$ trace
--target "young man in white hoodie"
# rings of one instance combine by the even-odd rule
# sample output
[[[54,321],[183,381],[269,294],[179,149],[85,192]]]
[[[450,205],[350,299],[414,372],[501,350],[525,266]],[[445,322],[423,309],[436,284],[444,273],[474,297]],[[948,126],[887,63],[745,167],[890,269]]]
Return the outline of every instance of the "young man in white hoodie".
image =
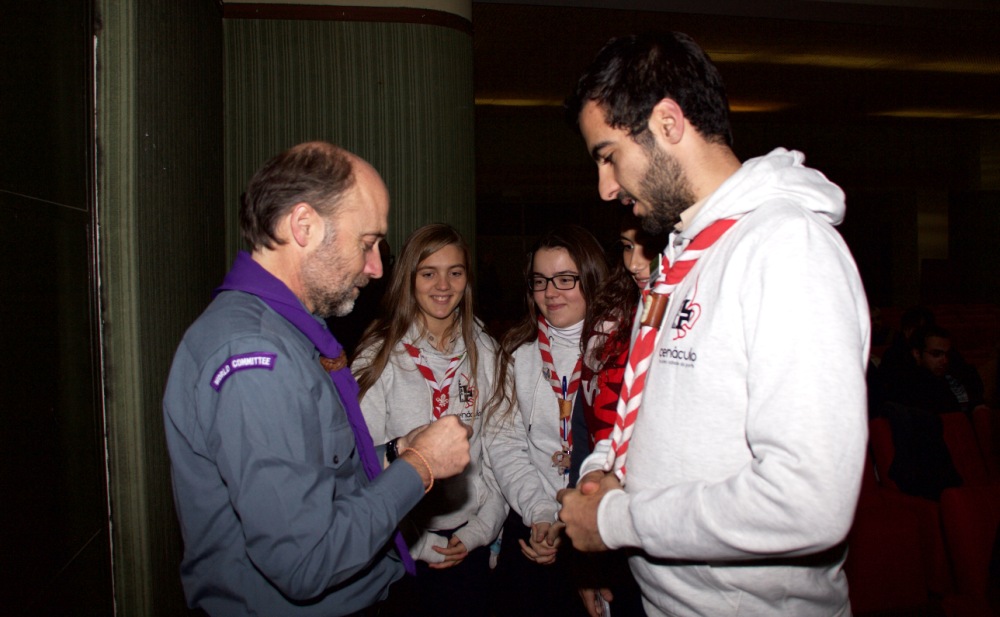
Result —
[[[652,285],[633,337],[629,371],[637,377],[623,389],[619,427],[585,462],[578,490],[562,491],[560,516],[575,547],[582,550],[632,549],[631,563],[649,615],[759,615],[820,616],[851,615],[843,563],[860,483],[866,440],[865,370],[869,344],[869,321],[864,290],[848,249],[834,227],[844,219],[844,193],[818,172],[803,166],[803,154],[782,149],[741,164],[732,150],[726,96],[720,75],[705,53],[685,34],[613,38],[580,80],[569,105],[598,168],[601,198],[630,206],[650,233],[670,229],[664,277]]]

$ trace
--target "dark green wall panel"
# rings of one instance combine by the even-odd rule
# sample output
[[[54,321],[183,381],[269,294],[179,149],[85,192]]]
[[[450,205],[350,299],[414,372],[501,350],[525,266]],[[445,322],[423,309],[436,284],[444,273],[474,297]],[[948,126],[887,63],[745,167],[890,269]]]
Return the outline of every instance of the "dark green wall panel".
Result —
[[[230,253],[243,246],[236,227],[238,199],[252,173],[269,157],[299,142],[316,139],[334,142],[370,161],[384,177],[391,196],[389,243],[397,253],[405,236],[416,227],[432,221],[445,221],[457,227],[472,245],[475,237],[472,59],[471,35],[454,29],[423,24],[239,19],[225,20],[226,200],[228,211]]]
[[[0,540],[0,615],[109,615],[112,611],[111,564],[98,349],[92,184],[92,82],[91,2],[3,2],[4,35],[0,40],[4,69],[0,74],[0,226],[8,232],[0,250],[0,337],[6,351],[0,360],[0,405],[3,427],[0,437],[0,492],[3,496],[5,529]]]
[[[164,440],[161,399],[172,356],[185,329],[210,300],[210,294],[225,272],[222,168],[222,17],[216,0],[97,0],[101,30],[97,39],[97,131],[102,315],[111,505],[113,519],[116,609],[122,615],[174,615],[186,613],[178,572],[181,544],[170,484],[169,463]]]

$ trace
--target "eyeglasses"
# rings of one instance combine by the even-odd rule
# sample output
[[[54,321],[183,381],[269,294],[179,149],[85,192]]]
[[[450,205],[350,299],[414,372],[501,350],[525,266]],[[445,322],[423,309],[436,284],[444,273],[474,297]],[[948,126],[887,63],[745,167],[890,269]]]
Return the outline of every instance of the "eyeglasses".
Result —
[[[545,291],[550,283],[558,290],[570,290],[575,288],[580,279],[580,275],[574,275],[562,274],[551,277],[535,276],[529,278],[527,282],[529,290],[535,292]]]

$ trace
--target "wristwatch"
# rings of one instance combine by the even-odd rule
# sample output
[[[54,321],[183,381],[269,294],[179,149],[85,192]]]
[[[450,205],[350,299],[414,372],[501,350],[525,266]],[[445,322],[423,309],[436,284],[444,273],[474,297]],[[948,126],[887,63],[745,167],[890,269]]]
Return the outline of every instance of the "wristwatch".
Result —
[[[392,463],[397,459],[398,455],[397,444],[398,438],[394,438],[386,443],[386,447],[385,454],[387,462]]]

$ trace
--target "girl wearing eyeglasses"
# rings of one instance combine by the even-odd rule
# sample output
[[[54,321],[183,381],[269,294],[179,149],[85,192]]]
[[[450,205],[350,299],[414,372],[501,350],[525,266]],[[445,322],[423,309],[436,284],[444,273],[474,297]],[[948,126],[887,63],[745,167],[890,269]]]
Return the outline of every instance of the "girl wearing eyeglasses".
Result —
[[[499,584],[509,591],[502,600],[498,615],[578,615],[585,614],[576,592],[577,583],[571,579],[563,564],[556,559],[561,524],[557,522],[557,491],[567,486],[573,443],[571,427],[574,402],[580,390],[583,362],[582,333],[593,328],[588,302],[608,273],[603,249],[593,235],[577,225],[564,225],[543,234],[530,253],[525,273],[526,316],[503,337],[498,360],[498,382],[503,384],[489,404],[487,462],[517,518],[505,527],[500,573],[509,579]],[[518,557],[514,548],[518,547],[528,563]]]
[[[389,602],[380,615],[479,615],[490,594],[489,546],[499,533],[509,510],[491,472],[482,465],[483,403],[493,394],[495,343],[474,316],[469,253],[466,242],[454,228],[444,224],[430,224],[416,230],[408,238],[397,261],[382,303],[382,314],[367,328],[351,367],[359,383],[361,408],[375,444],[385,444],[388,463],[406,447],[402,437],[418,426],[452,413],[474,429],[470,442],[470,464],[460,476],[436,481],[431,491],[406,518],[401,528],[418,568],[418,577],[405,579],[391,587]]]

